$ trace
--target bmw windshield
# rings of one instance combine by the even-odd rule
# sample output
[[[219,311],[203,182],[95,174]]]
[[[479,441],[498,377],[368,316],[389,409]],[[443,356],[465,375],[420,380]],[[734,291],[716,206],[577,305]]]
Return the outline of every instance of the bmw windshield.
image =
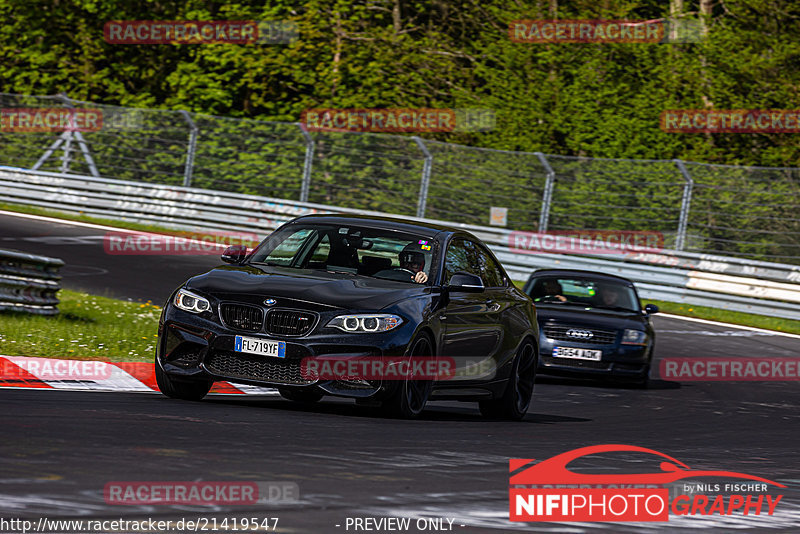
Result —
[[[428,237],[408,234],[391,230],[352,226],[318,225],[290,225],[274,233],[257,248],[247,262],[253,264],[263,264],[295,269],[312,269],[413,283],[426,283],[430,277],[433,254],[433,241]]]
[[[535,280],[530,290],[530,296],[537,305],[571,305],[589,308],[607,309],[621,311],[639,312],[641,308],[638,298],[633,288],[625,284],[613,281],[566,277],[540,277]]]

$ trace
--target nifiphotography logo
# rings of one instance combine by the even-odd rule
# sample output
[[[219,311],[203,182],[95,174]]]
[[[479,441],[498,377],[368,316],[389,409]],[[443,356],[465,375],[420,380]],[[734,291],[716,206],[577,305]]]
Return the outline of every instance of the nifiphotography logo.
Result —
[[[604,444],[575,449],[536,463],[531,459],[511,459],[509,463],[509,520],[520,522],[660,522],[669,521],[670,514],[681,516],[773,515],[783,495],[766,494],[768,485],[785,488],[782,484],[753,475],[729,471],[697,470],[664,453],[637,446],[614,444]],[[579,473],[568,469],[568,464],[585,456],[620,452],[631,452],[651,454],[661,459],[659,472],[630,474],[599,474]],[[679,493],[672,498],[669,484],[682,480],[701,477],[748,480],[711,484],[685,483],[678,485]]]

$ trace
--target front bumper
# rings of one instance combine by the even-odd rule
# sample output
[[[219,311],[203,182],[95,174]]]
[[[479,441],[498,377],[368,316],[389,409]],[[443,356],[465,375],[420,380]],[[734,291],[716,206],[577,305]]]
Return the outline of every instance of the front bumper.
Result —
[[[651,341],[647,341],[648,345],[628,345],[617,342],[610,344],[596,344],[554,340],[548,338],[541,334],[540,339],[541,353],[539,367],[541,373],[568,376],[588,376],[617,378],[634,380],[642,378],[649,370],[650,345]],[[601,360],[597,361],[557,357],[553,356],[554,347],[569,347],[602,351]]]
[[[159,326],[159,340],[156,357],[157,364],[175,380],[219,380],[259,386],[289,388],[319,387],[329,394],[355,398],[380,397],[391,392],[392,384],[379,380],[327,381],[316,380],[303,373],[301,363],[303,359],[322,356],[340,358],[381,357],[402,357],[414,333],[414,325],[407,322],[389,332],[370,334],[348,334],[337,329],[323,326],[332,316],[323,315],[314,330],[303,336],[282,336],[258,332],[245,332],[235,331],[217,322],[214,316],[197,316],[169,306]],[[285,358],[278,358],[235,352],[234,347],[236,335],[282,341],[286,343]]]

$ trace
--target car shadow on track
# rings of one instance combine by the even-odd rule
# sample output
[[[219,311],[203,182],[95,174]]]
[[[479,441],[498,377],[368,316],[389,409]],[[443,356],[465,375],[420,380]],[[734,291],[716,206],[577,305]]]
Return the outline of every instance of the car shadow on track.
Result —
[[[238,405],[243,407],[262,408],[278,410],[285,412],[298,412],[308,414],[333,415],[390,421],[403,421],[385,416],[377,407],[359,405],[347,400],[328,397],[317,403],[311,404],[303,404],[275,397],[263,398],[250,397],[246,398],[218,397],[208,397],[200,402],[227,405]],[[484,418],[477,409],[477,405],[453,406],[444,406],[432,401],[418,419],[403,422],[410,423],[424,421],[474,422],[483,424],[500,423],[509,423],[506,421],[497,421]],[[529,412],[523,421],[514,423],[552,424],[563,423],[589,422],[593,419],[571,417],[534,413]]]
[[[631,390],[639,390],[643,392],[650,390],[663,390],[678,389],[682,387],[679,382],[669,381],[651,378],[646,389],[639,388],[636,385],[591,378],[563,377],[551,375],[538,375],[536,379],[536,385],[545,384],[569,386],[590,387],[602,389]]]

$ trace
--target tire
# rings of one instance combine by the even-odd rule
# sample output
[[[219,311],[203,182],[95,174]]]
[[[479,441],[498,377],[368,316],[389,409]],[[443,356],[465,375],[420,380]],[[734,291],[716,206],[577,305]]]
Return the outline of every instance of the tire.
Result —
[[[639,389],[648,389],[650,381],[649,379],[651,364],[648,363],[645,367],[643,376],[639,378],[633,380],[629,383],[632,388]]]
[[[425,407],[433,387],[433,380],[412,380],[408,377],[399,384],[396,391],[386,400],[381,403],[382,410],[389,416],[405,419],[411,419],[419,417]],[[433,344],[427,334],[422,334],[412,342],[408,357],[421,356],[433,356]]]
[[[280,394],[284,399],[305,404],[312,404],[321,400],[324,396],[324,392],[318,388],[314,387],[306,387],[308,388],[299,389],[279,388],[278,390]]]
[[[479,402],[480,411],[483,416],[492,419],[519,421],[525,417],[531,402],[535,382],[538,357],[536,347],[530,340],[526,340],[519,348],[514,360],[512,371],[503,394],[500,398]]]
[[[213,381],[177,381],[173,379],[163,370],[157,361],[155,364],[155,374],[158,387],[161,392],[168,397],[185,400],[198,401],[202,399],[209,391],[213,385]]]

